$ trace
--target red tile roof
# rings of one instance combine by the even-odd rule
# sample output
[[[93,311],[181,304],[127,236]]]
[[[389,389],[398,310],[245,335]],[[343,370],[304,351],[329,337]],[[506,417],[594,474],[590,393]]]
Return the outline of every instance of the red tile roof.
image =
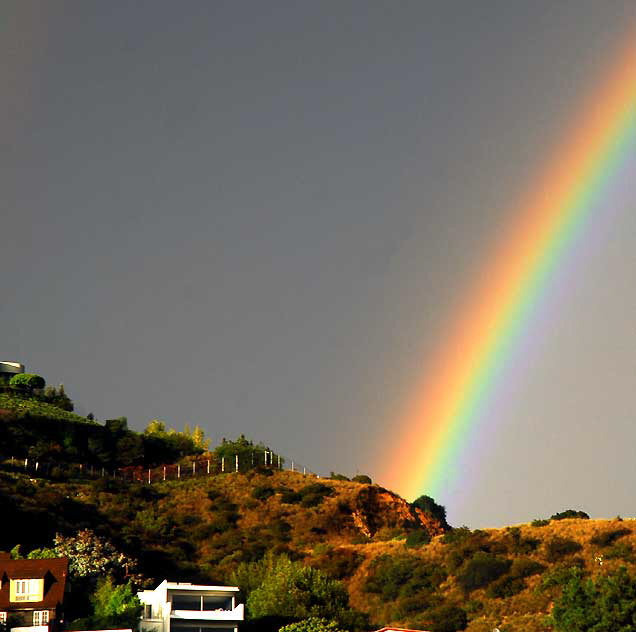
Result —
[[[426,632],[428,631],[416,630],[406,629],[391,627],[385,627],[381,629],[376,632]]]
[[[9,560],[0,558],[0,610],[5,611],[19,609],[54,609],[63,602],[66,581],[68,570],[68,558],[62,558],[27,560]],[[10,579],[33,579],[35,578],[44,578],[44,591],[43,600],[39,602],[10,602]]]

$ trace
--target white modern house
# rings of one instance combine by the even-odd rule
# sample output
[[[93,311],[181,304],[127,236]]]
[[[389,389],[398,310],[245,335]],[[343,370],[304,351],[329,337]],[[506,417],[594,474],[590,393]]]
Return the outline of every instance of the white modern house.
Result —
[[[139,632],[238,632],[238,624],[244,620],[244,604],[237,604],[239,588],[230,586],[217,586],[195,585],[190,583],[172,582],[165,580],[154,590],[140,591],[137,595],[143,605],[143,611],[139,626]]]

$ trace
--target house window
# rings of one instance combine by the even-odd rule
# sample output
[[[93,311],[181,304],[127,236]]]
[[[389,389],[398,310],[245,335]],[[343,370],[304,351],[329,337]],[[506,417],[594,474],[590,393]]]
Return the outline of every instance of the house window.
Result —
[[[49,610],[43,611],[33,611],[33,626],[47,625],[49,622]]]
[[[42,601],[43,597],[43,579],[18,579],[10,581],[10,601],[17,602],[26,602]]]
[[[151,619],[152,617],[152,605],[148,604],[144,604],[144,618],[147,619]]]

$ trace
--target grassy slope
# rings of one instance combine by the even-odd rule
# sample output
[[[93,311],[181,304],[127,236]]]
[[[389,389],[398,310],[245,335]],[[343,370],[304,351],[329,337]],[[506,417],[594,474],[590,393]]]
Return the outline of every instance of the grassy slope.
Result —
[[[538,539],[538,545],[533,552],[515,554],[511,549],[508,528],[485,530],[489,545],[496,554],[514,560],[522,558],[534,560],[546,566],[545,572],[526,578],[526,588],[516,595],[505,598],[494,598],[486,595],[486,589],[481,589],[465,594],[458,585],[455,576],[451,575],[442,585],[439,592],[447,599],[461,605],[469,611],[470,620],[467,632],[489,632],[496,627],[517,632],[536,632],[546,629],[544,621],[557,590],[539,590],[540,582],[558,567],[581,563],[588,574],[594,576],[612,571],[621,566],[627,566],[632,573],[636,573],[636,556],[632,556],[630,549],[636,550],[636,522],[629,520],[590,520],[570,519],[553,522],[543,527],[533,527],[528,524],[518,525],[522,538]],[[398,555],[404,552],[404,543],[396,542],[370,544],[361,548],[368,558],[349,582],[352,606],[372,612],[382,620],[406,627],[411,621],[391,618],[391,604],[383,603],[381,598],[364,592],[363,586],[372,558],[384,553]],[[454,547],[443,543],[443,537],[437,537],[428,545],[413,553],[423,560],[447,567],[449,555]],[[548,552],[548,543],[555,538],[562,538],[574,541],[582,547],[580,551],[554,559]],[[612,545],[603,547],[589,542],[595,535],[621,529],[629,531]],[[610,560],[607,555],[617,551],[619,546],[623,554]]]
[[[26,399],[7,393],[0,393],[0,410],[9,411],[17,417],[28,415],[35,418],[49,419],[53,421],[59,420],[83,423],[94,423],[84,417],[64,410],[50,404],[33,399]]]
[[[536,632],[544,629],[543,621],[555,593],[536,591],[537,586],[556,565],[569,565],[577,557],[592,576],[625,565],[635,572],[636,521],[564,520],[541,527],[518,525],[520,538],[535,541],[531,551],[516,552],[508,529],[488,529],[479,536],[492,553],[510,559],[529,558],[547,566],[544,573],[527,578],[525,590],[509,598],[489,598],[483,588],[465,595],[459,587],[450,559],[460,545],[444,543],[442,535],[419,549],[405,548],[405,502],[377,487],[337,481],[325,481],[335,492],[313,508],[282,502],[281,487],[297,491],[316,480],[292,472],[279,472],[272,476],[229,474],[179,482],[168,482],[156,486],[62,483],[31,479],[18,473],[0,473],[0,510],[12,527],[2,531],[0,545],[5,551],[21,541],[27,549],[50,544],[55,531],[71,533],[82,527],[92,528],[116,542],[118,546],[141,559],[145,574],[160,579],[168,575],[173,579],[227,582],[232,570],[239,562],[257,558],[268,549],[304,558],[306,562],[320,566],[328,549],[339,559],[356,552],[361,564],[352,566],[345,579],[353,607],[370,613],[373,622],[417,627],[418,614],[414,612],[411,617],[395,617],[394,604],[363,589],[373,559],[382,554],[411,555],[451,570],[448,579],[440,586],[437,596],[460,604],[470,612],[469,632],[489,632],[495,627],[516,632]],[[548,543],[557,536],[578,542],[582,550],[553,560],[548,553]],[[590,543],[594,535],[620,529],[629,531],[613,544],[604,547]],[[255,488],[271,487],[276,492],[262,501],[253,497]],[[374,536],[368,541],[362,532],[373,521]],[[606,554],[619,548],[620,555],[610,560]]]

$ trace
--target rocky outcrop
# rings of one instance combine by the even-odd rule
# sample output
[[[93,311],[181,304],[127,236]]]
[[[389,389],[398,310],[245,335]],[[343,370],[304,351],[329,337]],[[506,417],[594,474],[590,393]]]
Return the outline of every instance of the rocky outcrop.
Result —
[[[425,528],[431,536],[439,535],[445,532],[446,527],[430,515],[420,509],[412,507],[407,501],[395,494],[381,487],[374,485],[363,485],[351,503],[351,516],[356,529],[363,535],[371,537],[382,528],[412,529]]]

